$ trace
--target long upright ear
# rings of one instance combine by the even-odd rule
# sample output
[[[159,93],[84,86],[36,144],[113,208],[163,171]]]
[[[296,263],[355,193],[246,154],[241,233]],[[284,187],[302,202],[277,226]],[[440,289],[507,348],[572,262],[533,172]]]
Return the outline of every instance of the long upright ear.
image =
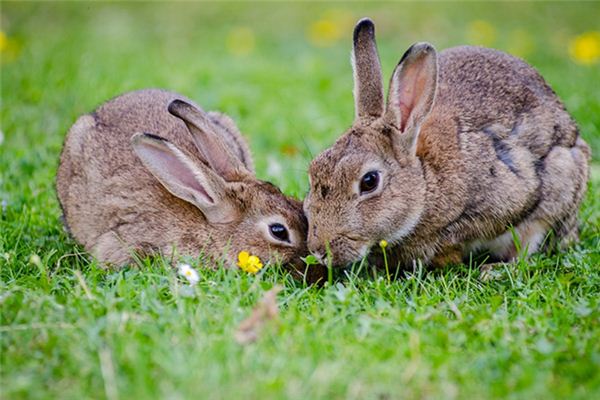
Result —
[[[428,43],[417,43],[410,47],[405,53],[395,69],[391,79],[385,118],[390,123],[398,128],[413,147],[419,132],[420,125],[430,112],[434,102],[437,86],[438,69],[437,64],[437,53],[434,47]]]
[[[198,165],[166,139],[147,133],[138,133],[133,135],[131,140],[133,148],[142,163],[170,193],[198,207],[211,223],[225,223],[234,220],[236,216],[234,208],[227,200],[225,193],[225,182],[207,167]]]
[[[384,96],[382,80],[381,67],[375,39],[375,27],[372,21],[368,18],[364,18],[359,21],[355,27],[353,37],[353,46],[352,61],[354,76],[354,92],[356,117],[379,117],[383,115],[384,107]]]
[[[227,115],[216,111],[209,111],[207,114],[209,119],[220,128],[223,135],[227,135],[227,140],[225,140],[231,150],[241,161],[247,170],[254,175],[255,174],[253,158],[248,144],[233,119]]]
[[[245,167],[242,161],[230,151],[217,133],[218,131],[205,113],[188,103],[181,100],[173,100],[168,107],[168,111],[173,115],[183,120],[187,126],[193,138],[195,145],[203,157],[215,171],[227,181],[239,181],[245,176],[253,174]]]

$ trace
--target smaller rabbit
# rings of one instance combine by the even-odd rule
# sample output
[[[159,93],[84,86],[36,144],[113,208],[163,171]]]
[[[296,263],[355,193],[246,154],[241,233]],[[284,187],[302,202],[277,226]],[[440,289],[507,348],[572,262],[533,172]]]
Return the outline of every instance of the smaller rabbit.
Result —
[[[392,258],[403,266],[410,266],[415,258],[434,265],[459,262],[473,252],[488,252],[490,260],[505,261],[518,256],[519,247],[514,244],[512,226],[522,249],[530,254],[548,246],[565,246],[578,239],[577,212],[587,186],[590,149],[580,136],[577,126],[555,94],[538,72],[521,60],[496,50],[466,46],[451,48],[438,53],[429,43],[418,43],[408,49],[393,72],[386,105],[372,21],[363,18],[355,27],[353,57],[356,117],[354,124],[336,143],[313,160],[309,170],[311,185],[304,206],[309,223],[308,248],[319,259],[329,254],[334,265],[343,265],[360,260],[382,239],[394,245]]]
[[[80,117],[70,130],[66,138],[57,173],[57,192],[67,226],[74,238],[101,262],[117,266],[130,262],[134,254],[148,255],[158,253],[169,256],[175,250],[182,254],[195,256],[203,253],[216,260],[223,256],[231,264],[235,263],[238,253],[245,250],[265,261],[278,261],[298,267],[302,265],[300,257],[306,254],[306,239],[307,224],[299,201],[285,196],[272,184],[258,180],[254,174],[252,159],[247,145],[233,121],[225,115],[213,112],[207,113],[180,95],[160,90],[151,89],[127,93],[105,103],[94,112]]]

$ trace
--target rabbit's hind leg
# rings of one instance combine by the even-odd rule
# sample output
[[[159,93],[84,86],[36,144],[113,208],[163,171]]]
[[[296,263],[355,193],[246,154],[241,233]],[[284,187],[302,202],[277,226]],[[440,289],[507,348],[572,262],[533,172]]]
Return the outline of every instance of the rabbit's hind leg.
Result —
[[[90,252],[92,255],[106,267],[113,268],[117,268],[123,266],[132,261],[132,252],[127,247],[121,238],[114,231],[108,231],[97,238],[93,247]]]
[[[588,174],[588,163],[590,152],[588,145],[579,137],[572,148],[556,146],[552,149],[538,167],[538,173],[542,181],[541,202],[531,217],[546,221],[553,232],[543,245],[544,250],[564,249],[578,240],[579,236],[577,217],[580,205],[587,188]]]
[[[516,226],[514,229],[510,229],[492,240],[481,243],[480,248],[489,251],[491,258],[498,261],[512,261],[521,256],[527,257],[538,251],[544,242],[550,227],[548,223],[543,220],[538,219],[534,220],[529,219]]]
[[[573,147],[555,146],[538,164],[537,173],[541,183],[540,188],[540,201],[534,210],[520,223],[492,240],[478,243],[477,247],[488,250],[493,258],[500,261],[510,261],[520,256],[526,257],[541,250],[548,250],[561,249],[578,240],[577,216],[580,203],[585,192],[588,173],[587,157],[589,156],[589,148],[580,138]]]

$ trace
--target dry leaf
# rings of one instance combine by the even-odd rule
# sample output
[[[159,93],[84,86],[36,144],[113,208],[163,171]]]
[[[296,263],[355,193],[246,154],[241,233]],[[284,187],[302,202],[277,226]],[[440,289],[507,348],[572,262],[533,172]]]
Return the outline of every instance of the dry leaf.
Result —
[[[278,293],[282,290],[282,286],[276,286],[265,293],[253,310],[251,315],[243,321],[240,324],[234,335],[235,339],[239,344],[246,345],[256,341],[262,328],[266,322],[276,319],[278,315],[278,307],[276,299]]]

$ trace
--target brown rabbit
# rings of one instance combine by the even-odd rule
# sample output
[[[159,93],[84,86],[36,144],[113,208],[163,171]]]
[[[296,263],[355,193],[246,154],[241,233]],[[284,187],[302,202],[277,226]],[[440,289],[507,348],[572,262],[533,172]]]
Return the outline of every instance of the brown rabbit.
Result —
[[[182,96],[162,90],[142,90],[122,95],[102,105],[93,113],[80,117],[67,135],[57,174],[57,191],[67,225],[75,239],[102,262],[119,266],[130,261],[134,252],[143,255],[158,253],[169,255],[176,249],[180,255],[196,255],[202,252],[216,260],[224,255],[230,264],[235,262],[238,252],[244,250],[259,256],[263,261],[276,260],[301,266],[299,257],[306,254],[306,238],[307,224],[299,201],[286,197],[273,185],[256,179],[247,144],[230,118],[218,113],[206,113]]]
[[[304,205],[309,224],[308,248],[319,259],[330,253],[334,265],[342,265],[359,260],[382,238],[394,245],[392,252],[401,265],[410,265],[415,258],[436,265],[459,261],[473,251],[487,251],[494,260],[509,260],[518,255],[511,227],[528,255],[553,242],[562,246],[578,239],[577,211],[586,189],[590,149],[579,135],[577,126],[553,91],[534,69],[521,60],[496,50],[466,46],[452,48],[438,53],[429,43],[418,43],[408,49],[393,72],[386,105],[372,21],[363,18],[355,27],[353,57],[356,117],[354,124],[336,143],[313,160],[310,167],[311,188]]]

